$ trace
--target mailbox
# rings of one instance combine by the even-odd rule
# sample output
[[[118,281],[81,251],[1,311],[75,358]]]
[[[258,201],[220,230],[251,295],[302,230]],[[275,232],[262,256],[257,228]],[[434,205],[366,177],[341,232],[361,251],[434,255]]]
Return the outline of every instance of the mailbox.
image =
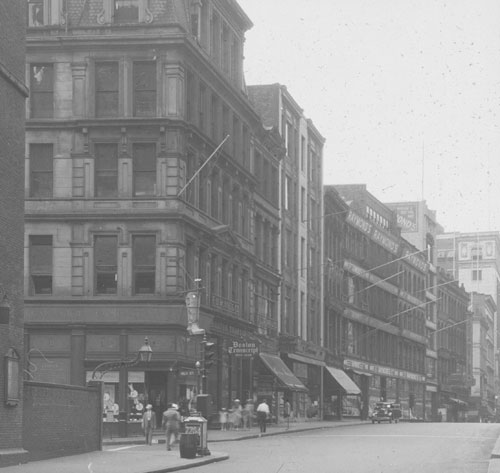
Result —
[[[196,434],[198,437],[197,453],[200,455],[210,455],[207,445],[207,421],[204,417],[198,416],[190,416],[184,420],[184,426],[186,434]]]

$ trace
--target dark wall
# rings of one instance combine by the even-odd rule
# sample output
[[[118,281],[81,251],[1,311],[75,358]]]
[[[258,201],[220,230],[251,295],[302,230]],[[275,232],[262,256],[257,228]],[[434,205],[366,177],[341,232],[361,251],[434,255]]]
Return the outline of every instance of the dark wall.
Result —
[[[18,356],[23,357],[23,249],[24,227],[24,176],[25,146],[24,142],[25,100],[24,76],[25,58],[25,22],[26,2],[15,0],[0,0],[0,315],[0,466],[4,466],[12,461],[22,461],[23,458],[6,460],[5,453],[15,451],[22,456],[22,403],[6,407],[4,400],[5,366],[3,362],[5,354],[11,349],[15,350]],[[22,368],[18,380],[22,388]],[[6,456],[12,457],[10,453]]]
[[[102,437],[101,429],[102,423],[102,395],[100,386],[92,387],[82,387],[25,381],[24,389],[23,447],[29,452],[30,461],[100,450]]]

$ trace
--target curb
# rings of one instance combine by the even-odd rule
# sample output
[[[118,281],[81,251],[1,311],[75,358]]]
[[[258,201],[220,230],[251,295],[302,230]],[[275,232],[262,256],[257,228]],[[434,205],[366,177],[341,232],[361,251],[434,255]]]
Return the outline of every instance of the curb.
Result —
[[[191,463],[187,463],[179,465],[153,470],[149,470],[145,473],[165,473],[177,471],[184,470],[213,463],[222,461],[230,459],[228,454],[220,454],[217,456],[209,457],[205,457],[202,459],[197,459],[197,461]]]
[[[492,451],[491,456],[492,459],[499,458],[500,458],[500,437],[498,438],[497,439],[495,445]]]
[[[225,439],[208,440],[209,443],[227,442],[245,440],[264,437],[280,435],[292,434],[292,433],[309,431],[318,430],[323,430],[335,428],[344,427],[355,425],[362,425],[361,423],[359,424],[344,424],[329,425],[313,427],[309,427],[296,429],[292,429],[276,432],[267,432],[261,435],[258,434],[258,433],[240,437],[235,438]]]

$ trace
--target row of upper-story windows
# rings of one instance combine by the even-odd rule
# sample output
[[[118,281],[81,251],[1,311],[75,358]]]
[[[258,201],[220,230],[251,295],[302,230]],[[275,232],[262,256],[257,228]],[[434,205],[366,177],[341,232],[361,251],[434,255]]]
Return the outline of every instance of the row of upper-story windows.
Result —
[[[55,266],[54,261],[53,235],[29,235],[29,295],[52,295],[54,290],[53,283]],[[93,292],[97,295],[106,295],[117,294],[118,287],[121,283],[118,268],[118,235],[100,235],[94,237],[93,246],[94,255],[93,276],[94,284]],[[156,294],[156,235],[144,234],[132,235],[132,293],[137,295],[142,294]]]
[[[93,96],[94,114],[96,118],[106,118],[117,117],[124,114],[123,109],[123,95],[132,94],[132,115],[136,117],[152,117],[157,116],[157,65],[155,61],[133,61],[132,68],[132,85],[130,91],[123,91],[121,67],[118,61],[98,61],[93,64],[94,68]],[[30,68],[30,113],[29,118],[55,118],[55,97],[56,69],[54,63],[31,63]]]
[[[242,85],[243,49],[242,34],[233,29],[220,12],[207,0],[191,1],[191,12],[189,18],[191,33],[203,49],[208,53],[210,58],[233,84],[241,90]],[[148,8],[148,3],[144,0],[101,0],[101,8],[95,17],[96,24],[130,25],[144,23],[151,23],[155,21],[154,14]],[[27,5],[28,9],[27,18],[29,27],[38,27],[69,24],[73,26],[68,15],[75,15],[76,9],[69,11],[68,0],[28,0]],[[79,11],[80,20],[86,6],[81,1],[78,5],[74,5]]]
[[[130,269],[124,258],[119,258],[119,250],[127,248],[119,243],[118,234],[107,233],[93,236],[92,247],[88,248],[92,255],[91,260],[92,269],[89,276],[91,280],[91,294],[98,296],[110,296],[130,293],[134,295],[154,295],[158,293],[158,281],[162,279],[158,272],[162,269],[157,260],[157,235],[144,233],[132,235],[130,251],[132,256]],[[227,259],[215,253],[203,252],[194,252],[194,246],[188,242],[186,249],[185,268],[182,264],[178,264],[181,273],[184,273],[184,288],[193,288],[193,278],[200,277],[203,283],[203,300],[205,304],[222,306],[227,310],[232,309],[224,300],[233,302],[234,315],[242,316],[249,313],[249,269],[232,263]],[[32,296],[44,296],[57,295],[57,288],[54,284],[54,279],[61,276],[55,259],[54,237],[50,235],[29,235],[29,257],[28,270],[29,284],[28,293]],[[131,291],[123,286],[131,284]]]
[[[127,180],[129,172],[126,167],[120,166],[119,145],[115,143],[94,143],[93,147],[94,155],[94,176],[93,180],[94,196],[98,198],[115,198],[122,194],[119,190],[119,182]],[[157,183],[158,179],[157,164],[157,143],[140,142],[132,144],[132,169],[131,173],[132,189],[131,196],[142,197],[152,197],[157,195]],[[55,177],[54,174],[54,145],[50,143],[30,143],[29,148],[29,197],[34,198],[53,198]]]
[[[66,22],[67,1],[61,0],[27,0],[28,13],[27,18],[29,27],[40,27],[60,24]],[[102,5],[103,9],[101,22],[106,22],[106,19],[115,24],[136,23],[144,19],[147,2],[140,0],[103,0]]]

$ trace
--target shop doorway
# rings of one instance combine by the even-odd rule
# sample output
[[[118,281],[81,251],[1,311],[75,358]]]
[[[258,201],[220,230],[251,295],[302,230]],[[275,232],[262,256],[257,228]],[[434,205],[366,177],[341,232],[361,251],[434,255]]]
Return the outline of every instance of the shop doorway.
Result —
[[[167,374],[164,372],[158,372],[154,371],[146,373],[146,387],[148,395],[148,403],[152,404],[157,419],[161,420],[163,412],[167,409]]]

